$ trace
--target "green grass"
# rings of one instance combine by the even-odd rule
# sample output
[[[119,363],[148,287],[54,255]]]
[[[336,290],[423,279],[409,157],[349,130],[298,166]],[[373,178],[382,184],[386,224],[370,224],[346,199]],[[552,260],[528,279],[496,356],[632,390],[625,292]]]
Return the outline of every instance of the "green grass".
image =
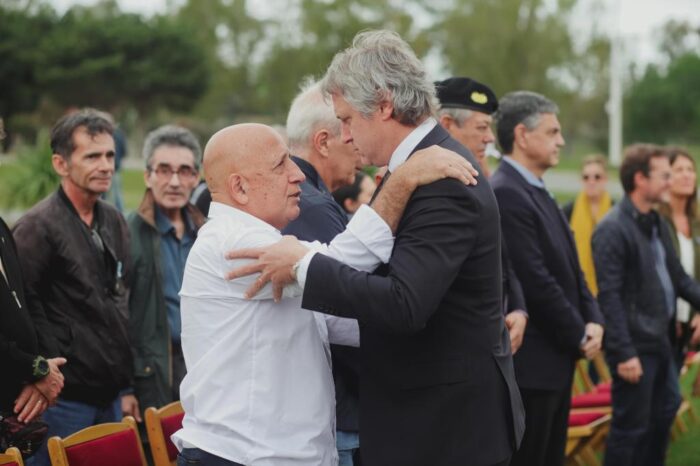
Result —
[[[667,466],[697,466],[700,462],[700,422],[694,424],[689,419],[687,413],[684,417],[688,425],[689,431],[681,436],[675,441],[671,443],[667,458]],[[700,398],[694,398],[690,396],[692,384],[700,367],[696,365],[682,378],[681,385],[682,392],[686,395],[693,405],[696,413],[700,414]]]
[[[127,169],[123,168],[121,171],[122,191],[125,207],[125,213],[135,210],[139,205],[144,194],[145,186],[143,173],[145,171],[138,169]]]

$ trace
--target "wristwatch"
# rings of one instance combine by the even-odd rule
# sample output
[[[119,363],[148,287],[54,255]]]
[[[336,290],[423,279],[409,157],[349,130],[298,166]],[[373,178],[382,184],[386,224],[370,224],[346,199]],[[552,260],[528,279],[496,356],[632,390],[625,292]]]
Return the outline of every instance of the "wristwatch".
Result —
[[[32,365],[33,369],[33,378],[40,379],[44,377],[49,374],[50,370],[49,363],[45,358],[41,356],[37,356],[34,360]]]

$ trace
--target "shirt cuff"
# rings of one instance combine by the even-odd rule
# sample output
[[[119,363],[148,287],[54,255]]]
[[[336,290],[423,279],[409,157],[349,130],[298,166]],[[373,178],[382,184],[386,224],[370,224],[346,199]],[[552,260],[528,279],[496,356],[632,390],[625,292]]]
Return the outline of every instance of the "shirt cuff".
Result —
[[[309,266],[311,260],[316,253],[317,252],[313,250],[308,251],[296,265],[297,272],[296,273],[296,279],[299,286],[302,290],[304,289]]]
[[[384,263],[388,263],[393,249],[394,239],[391,229],[381,216],[380,216],[370,207],[366,205],[362,205],[354,215],[348,224],[347,229],[371,252]]]

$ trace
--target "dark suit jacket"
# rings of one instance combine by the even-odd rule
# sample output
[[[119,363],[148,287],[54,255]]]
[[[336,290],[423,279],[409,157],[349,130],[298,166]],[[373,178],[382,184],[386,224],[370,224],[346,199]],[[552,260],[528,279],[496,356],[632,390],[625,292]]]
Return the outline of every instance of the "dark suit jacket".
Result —
[[[292,157],[306,177],[305,182],[301,184],[300,215],[283,229],[282,233],[286,235],[293,235],[302,240],[309,241],[317,240],[323,243],[330,243],[335,236],[344,231],[347,224],[347,215],[341,206],[337,204],[316,170],[310,163],[297,157]],[[358,414],[359,410],[359,388],[358,384],[359,370],[359,349],[354,347],[335,345],[331,345],[332,369],[335,386],[336,404],[336,429],[342,431],[357,432],[359,428]]]
[[[318,253],[310,262],[302,306],[306,308],[357,319],[361,324],[360,428],[362,461],[365,466],[402,466],[481,465],[497,463],[510,456],[521,439],[524,428],[523,407],[515,381],[509,342],[502,311],[500,233],[496,200],[487,181],[469,188],[455,179],[445,179],[417,189],[410,200],[398,227],[391,262],[371,274],[356,271]],[[448,136],[444,129],[437,125],[419,144],[416,150],[436,144],[462,154],[477,168],[477,163],[469,151]]]
[[[521,388],[559,390],[569,387],[572,380],[575,362],[580,355],[579,347],[585,332],[585,324],[589,322],[603,323],[603,317],[583,278],[571,231],[561,211],[547,191],[531,185],[509,164],[503,162],[491,178],[491,183],[498,200],[504,237],[508,245],[511,262],[524,291],[529,318],[522,347],[514,358],[518,383]]]

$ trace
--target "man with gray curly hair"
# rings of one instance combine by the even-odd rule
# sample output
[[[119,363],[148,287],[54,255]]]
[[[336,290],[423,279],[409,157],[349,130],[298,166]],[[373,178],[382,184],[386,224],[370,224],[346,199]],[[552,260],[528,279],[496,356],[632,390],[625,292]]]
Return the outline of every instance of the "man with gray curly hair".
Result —
[[[196,136],[186,128],[166,124],[147,134],[143,149],[146,168],[144,174],[146,191],[139,207],[127,220],[131,239],[131,255],[134,267],[129,303],[130,315],[130,334],[133,341],[135,394],[142,409],[152,406],[159,407],[179,398],[179,386],[185,374],[185,366],[180,342],[181,324],[179,291],[182,285],[185,263],[199,228],[206,219],[189,201],[190,195],[197,183],[202,150]]]
[[[521,438],[524,427],[523,409],[515,381],[510,344],[501,309],[501,271],[499,215],[495,197],[487,181],[470,187],[449,179],[442,179],[416,189],[399,221],[391,260],[371,273],[361,272],[284,240],[259,252],[263,283],[270,279],[278,286],[293,277],[304,287],[302,308],[359,320],[360,325],[360,452],[363,466],[507,465]],[[435,144],[458,153],[477,167],[475,157],[444,130],[433,117],[435,92],[422,64],[409,45],[393,31],[370,31],[357,34],[351,47],[335,55],[321,86],[332,100],[335,113],[341,124],[341,141],[354,144],[368,163],[390,167],[383,183],[415,152]]]

